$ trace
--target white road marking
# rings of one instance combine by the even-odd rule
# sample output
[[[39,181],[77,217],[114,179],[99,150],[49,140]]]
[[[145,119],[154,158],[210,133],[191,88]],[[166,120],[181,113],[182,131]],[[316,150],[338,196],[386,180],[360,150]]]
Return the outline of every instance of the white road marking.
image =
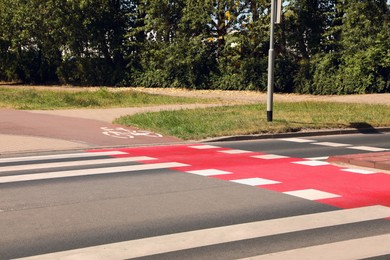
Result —
[[[274,235],[334,226],[385,218],[390,217],[390,208],[383,206],[371,206],[369,207],[341,210],[275,219],[249,223],[192,231],[160,236],[122,242],[103,245],[60,252],[23,258],[25,259],[127,259],[171,252],[188,249],[225,243]]]
[[[284,139],[280,139],[280,140],[292,142],[301,143],[312,143],[317,141],[313,140],[312,140],[300,138],[282,138]]]
[[[231,180],[231,181],[236,183],[248,185],[253,186],[267,185],[272,184],[276,184],[281,182],[266,179],[260,178],[246,178],[248,179],[243,179]]]
[[[286,194],[302,198],[310,200],[314,200],[327,199],[331,198],[342,197],[339,195],[330,193],[317,190],[313,189],[307,189],[303,190],[298,190],[294,191],[284,192],[282,193]]]
[[[51,179],[72,177],[81,176],[97,175],[102,174],[117,173],[137,171],[148,170],[160,169],[190,166],[190,165],[180,163],[172,162],[166,163],[146,164],[140,165],[122,166],[91,169],[76,170],[64,171],[53,172],[32,174],[19,175],[9,176],[0,177],[0,183],[10,183],[17,182],[38,180]]]
[[[328,156],[325,156],[321,157],[316,157],[304,158],[307,160],[311,160],[315,161],[320,160],[326,160],[330,157]]]
[[[340,260],[363,259],[390,254],[390,234],[384,234],[386,235],[381,235],[350,240],[320,245],[274,253],[246,258],[240,259],[243,260],[251,259],[256,260],[269,260],[292,259],[311,259],[322,260],[335,259]]]
[[[272,154],[268,154],[264,155],[250,156],[253,158],[263,159],[267,160],[278,159],[290,158],[287,156],[278,155]]]
[[[214,149],[219,148],[221,147],[210,145],[196,145],[192,146],[188,146],[189,148],[198,149]]]
[[[247,153],[251,153],[251,151],[241,150],[235,149],[231,149],[233,150],[227,150],[219,151],[219,152],[227,154],[240,154]]]
[[[95,165],[115,163],[133,162],[140,161],[157,160],[154,158],[143,156],[139,157],[114,158],[109,158],[97,160],[82,160],[78,161],[60,162],[52,162],[36,164],[20,165],[0,167],[0,171],[14,171],[29,170],[46,169],[60,167],[83,166]]]
[[[199,175],[204,176],[213,176],[218,175],[231,174],[233,173],[225,171],[214,169],[205,169],[203,170],[187,171],[187,173]]]
[[[353,173],[364,174],[375,174],[379,172],[377,172],[368,170],[360,169],[352,169],[349,168],[345,169],[341,169],[341,171],[349,172]]]
[[[103,130],[102,134],[112,137],[116,138],[127,139],[132,139],[139,136],[146,137],[154,137],[152,138],[160,137],[164,137],[160,134],[143,130],[134,130],[126,129],[122,127],[111,128],[109,127],[100,127],[102,131]]]
[[[292,162],[295,164],[299,164],[309,166],[321,166],[330,165],[330,163],[321,161],[316,161],[312,160],[310,161],[306,161]]]
[[[318,145],[332,147],[347,147],[352,145],[348,144],[336,143],[332,142],[317,142],[319,143],[314,143],[312,144]]]
[[[45,155],[39,156],[20,157],[12,158],[6,158],[0,159],[0,163],[18,162],[27,161],[37,161],[41,160],[60,159],[76,158],[80,158],[87,157],[85,158],[104,156],[123,155],[128,153],[120,151],[108,151],[104,152],[86,152],[82,153],[64,154]]]
[[[382,148],[375,147],[365,146],[353,146],[351,147],[347,147],[350,149],[361,150],[373,152],[386,151],[390,150],[390,149]]]

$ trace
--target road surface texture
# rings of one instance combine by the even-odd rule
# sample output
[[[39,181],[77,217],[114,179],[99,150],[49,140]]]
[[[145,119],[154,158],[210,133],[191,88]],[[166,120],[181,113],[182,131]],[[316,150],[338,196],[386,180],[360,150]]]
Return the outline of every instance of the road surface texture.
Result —
[[[390,254],[390,176],[388,172],[351,167],[341,167],[330,164],[326,158],[331,154],[358,153],[369,150],[390,150],[389,134],[360,135],[323,137],[289,138],[245,142],[191,143],[163,146],[104,149],[30,156],[1,158],[0,165],[0,259],[27,257],[34,259],[127,259],[140,257],[146,259],[237,259],[241,258],[272,259],[355,259],[375,257],[386,259]]]

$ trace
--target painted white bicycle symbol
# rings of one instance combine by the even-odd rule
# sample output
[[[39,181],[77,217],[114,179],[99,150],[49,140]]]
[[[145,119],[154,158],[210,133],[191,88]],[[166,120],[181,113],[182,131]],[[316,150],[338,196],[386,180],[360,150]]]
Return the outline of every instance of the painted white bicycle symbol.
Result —
[[[152,137],[156,138],[163,137],[162,135],[157,133],[141,130],[129,130],[121,127],[113,128],[106,127],[102,127],[100,128],[104,131],[102,133],[105,135],[116,138],[126,139],[130,139],[134,138],[138,136]]]

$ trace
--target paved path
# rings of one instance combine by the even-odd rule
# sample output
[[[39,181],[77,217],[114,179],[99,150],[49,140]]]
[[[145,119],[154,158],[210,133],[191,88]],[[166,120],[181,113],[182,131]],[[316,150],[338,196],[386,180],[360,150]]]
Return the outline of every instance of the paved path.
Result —
[[[267,99],[267,93],[255,91],[237,91],[233,90],[229,91],[221,90],[191,90],[171,88],[144,88],[138,87],[136,88],[125,88],[122,90],[128,89],[145,92],[153,94],[158,94],[174,96],[205,98],[218,98],[223,100],[246,103],[265,103]],[[314,95],[292,94],[285,94],[275,93],[274,98],[275,102],[303,102],[305,101],[322,102],[358,103],[390,105],[390,93],[372,94],[348,95]]]
[[[200,108],[221,106],[221,104],[188,104],[182,105],[168,105],[158,106],[138,107],[120,108],[98,109],[75,109],[53,110],[34,110],[30,111],[31,113],[51,115],[59,116],[72,117],[76,118],[91,119],[101,121],[108,123],[112,123],[116,119],[123,116],[130,115],[138,114],[139,113],[164,111],[186,109],[191,109]]]
[[[43,151],[50,151],[74,149],[81,149],[110,146],[125,146],[146,145],[166,143],[174,143],[181,142],[179,138],[168,136],[163,136],[159,134],[142,131],[138,129],[130,127],[124,127],[110,123],[113,119],[122,115],[143,111],[139,108],[133,109],[127,109],[90,110],[36,111],[23,111],[7,109],[0,109],[0,155],[4,155],[12,153],[21,153]],[[160,109],[162,108],[145,108],[145,110],[151,111]],[[169,109],[181,109],[183,106],[174,107],[170,105]]]

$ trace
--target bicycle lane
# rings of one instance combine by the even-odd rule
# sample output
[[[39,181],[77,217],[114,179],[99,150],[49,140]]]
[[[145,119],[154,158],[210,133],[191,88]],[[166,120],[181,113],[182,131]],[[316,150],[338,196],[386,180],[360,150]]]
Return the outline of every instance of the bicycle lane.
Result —
[[[147,132],[142,130],[130,127],[125,127],[97,120],[48,114],[8,109],[0,109],[0,134],[7,135],[30,137],[43,137],[71,141],[77,143],[81,143],[89,147],[124,146],[172,143],[182,142],[177,138],[169,136],[163,136],[159,134]]]

